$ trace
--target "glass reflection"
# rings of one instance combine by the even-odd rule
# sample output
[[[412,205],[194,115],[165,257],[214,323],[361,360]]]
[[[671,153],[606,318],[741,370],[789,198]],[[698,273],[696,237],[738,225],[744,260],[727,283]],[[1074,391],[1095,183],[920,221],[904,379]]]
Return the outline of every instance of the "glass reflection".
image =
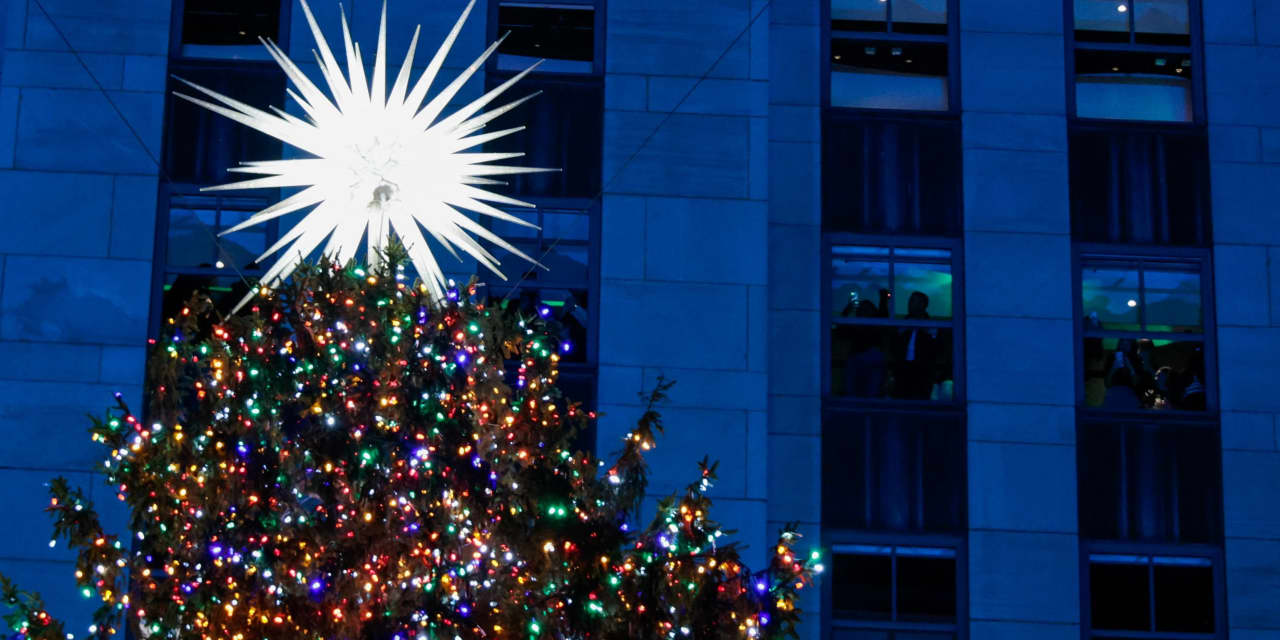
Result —
[[[1154,331],[1199,332],[1202,328],[1202,320],[1200,274],[1195,271],[1163,270],[1146,269],[1144,273],[1145,321],[1147,328]]]
[[[1129,29],[1129,0],[1074,0],[1074,25],[1077,39],[1095,41],[1114,41],[1127,42]]]
[[[1136,268],[1084,268],[1082,274],[1082,304],[1087,326],[1094,329],[1131,330],[1135,331],[1141,329],[1138,306],[1140,301],[1138,272]]]

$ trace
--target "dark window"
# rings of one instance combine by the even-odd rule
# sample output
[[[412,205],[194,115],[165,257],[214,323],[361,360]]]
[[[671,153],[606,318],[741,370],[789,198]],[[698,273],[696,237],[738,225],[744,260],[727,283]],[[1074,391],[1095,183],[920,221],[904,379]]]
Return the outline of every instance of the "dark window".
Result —
[[[1212,390],[1207,364],[1204,293],[1204,265],[1202,261],[1091,255],[1081,258],[1080,303],[1083,315],[1082,361],[1084,373],[1083,406],[1119,411],[1145,409],[1203,411],[1209,406]]]
[[[259,38],[277,40],[280,28],[281,2],[269,0],[184,0],[182,18],[182,43],[194,45],[259,45]]]
[[[1216,638],[1215,631],[1219,626],[1215,610],[1216,578],[1213,559],[1206,557],[1193,557],[1091,553],[1089,557],[1088,601],[1090,617],[1089,638],[1124,638],[1126,632],[1183,634],[1179,638]],[[1141,637],[1163,637],[1153,635]]]
[[[831,573],[832,637],[853,640],[876,638],[905,640],[954,638],[958,622],[957,555],[955,548],[895,545],[853,544],[836,544],[832,546],[833,559]]]
[[[595,11],[593,6],[528,2],[499,2],[498,7],[498,36],[507,35],[499,50],[499,69],[521,69],[540,59],[546,61],[538,68],[542,71],[589,73],[594,70],[595,48]]]
[[[553,172],[514,175],[508,179],[511,194],[518,196],[593,198],[599,194],[601,186],[603,111],[603,84],[598,76],[571,78],[547,74],[531,74],[508,91],[514,99],[539,92],[534,98],[494,120],[487,128],[495,131],[522,126],[527,128],[487,144],[486,151],[524,153],[518,161],[525,166],[558,169]],[[487,82],[491,88],[509,78],[509,74],[494,72],[487,74]]]
[[[171,78],[169,84],[168,107],[169,113],[165,155],[167,177],[171,182],[197,185],[202,187],[245,179],[228,173],[226,169],[247,161],[279,159],[284,148],[279,140],[173,95],[174,91],[195,97],[208,99],[196,90]],[[284,108],[285,78],[279,67],[253,64],[220,65],[188,63],[171,67],[172,74],[211,90],[259,108],[275,107]]]
[[[1070,181],[1073,235],[1077,241],[1199,246],[1208,246],[1211,241],[1210,222],[1208,152],[1204,131],[1152,131],[1076,126],[1070,133]]]
[[[1074,33],[1073,80],[1075,116],[1082,118],[1189,122],[1197,119],[1197,94],[1199,83],[1192,54],[1193,16],[1190,0],[1068,0],[1073,2]]]
[[[925,111],[954,111],[953,62],[950,55],[949,0],[830,0],[830,54],[829,103],[831,107]]]
[[[956,348],[953,269],[954,257],[950,248],[894,247],[838,244],[830,247],[828,319],[830,323],[828,392],[830,396],[950,403],[956,401],[954,368]]]
[[[1218,544],[1222,537],[1221,503],[1222,491],[1219,438],[1216,428],[1198,425],[1164,424],[1103,424],[1085,423],[1078,433],[1080,530],[1082,536],[1090,539],[1142,542]]]
[[[965,528],[965,438],[962,418],[946,414],[907,414],[859,411],[855,412],[829,412],[823,425],[823,521],[825,526],[848,529],[926,533],[962,532]]]
[[[899,119],[867,118],[832,110],[827,113],[823,139],[823,226],[828,231],[956,236],[961,233],[961,136],[959,123],[953,120]]]

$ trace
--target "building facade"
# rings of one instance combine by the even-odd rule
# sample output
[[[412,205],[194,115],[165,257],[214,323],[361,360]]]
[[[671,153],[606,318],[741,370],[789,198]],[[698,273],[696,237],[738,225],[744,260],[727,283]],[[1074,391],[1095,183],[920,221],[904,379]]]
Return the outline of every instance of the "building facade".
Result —
[[[538,204],[535,234],[495,228],[552,268],[492,286],[547,303],[573,333],[565,386],[604,412],[594,438],[606,455],[642,409],[637,394],[663,376],[678,381],[664,415],[668,430],[651,456],[654,499],[683,486],[704,454],[719,459],[718,514],[758,560],[780,526],[792,521],[828,552],[828,571],[805,597],[804,637],[843,640],[1154,638],[1266,640],[1280,635],[1280,395],[1268,391],[1280,370],[1280,7],[1263,0],[631,0],[478,0],[444,69],[457,75],[499,35],[510,34],[457,100],[474,99],[535,59],[547,59],[514,93],[543,92],[504,120],[530,129],[499,147],[564,172],[513,180],[509,192]],[[273,38],[306,73],[316,72],[308,23],[295,2],[182,0],[5,0],[0,15],[0,271],[0,497],[13,525],[0,533],[0,571],[41,592],[80,629],[90,607],[74,591],[69,555],[46,544],[44,481],[59,473],[88,488],[116,531],[128,526],[95,470],[84,413],[100,414],[116,391],[139,403],[146,343],[172,305],[195,286],[234,296],[260,269],[252,261],[290,221],[213,240],[274,197],[259,193],[201,194],[235,163],[291,151],[172,96],[182,77],[249,103],[298,110],[256,37]],[[420,23],[419,70],[466,5],[464,0],[391,0],[387,49],[396,60]],[[382,3],[356,0],[345,8],[355,38],[373,42]],[[341,36],[337,2],[315,1],[313,9],[330,42]],[[475,265],[457,264],[450,274],[465,280]]]

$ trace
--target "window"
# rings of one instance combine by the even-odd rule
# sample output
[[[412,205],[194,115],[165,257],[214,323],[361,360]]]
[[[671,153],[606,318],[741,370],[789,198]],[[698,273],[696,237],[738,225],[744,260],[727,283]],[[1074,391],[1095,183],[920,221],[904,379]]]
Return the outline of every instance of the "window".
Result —
[[[953,403],[958,401],[955,382],[957,291],[952,275],[955,258],[952,247],[915,247],[875,246],[840,243],[829,246],[827,316],[829,321],[827,393],[829,397],[884,399],[922,403]]]
[[[831,638],[841,640],[940,640],[957,638],[960,632],[963,607],[960,603],[962,573],[957,565],[958,553],[956,547],[834,543],[832,549],[830,584]]]
[[[487,278],[490,295],[506,298],[508,306],[517,307],[524,313],[536,312],[559,323],[565,331],[565,342],[560,345],[561,361],[567,364],[594,362],[594,307],[592,279],[594,259],[595,220],[591,210],[565,210],[540,207],[535,210],[510,211],[513,215],[539,228],[532,228],[497,220],[490,221],[488,225],[496,234],[542,264],[546,269],[529,265],[524,259],[494,247],[494,255],[504,265],[522,265],[527,270],[522,274],[514,271],[508,272],[509,282]]]
[[[958,236],[962,231],[961,134],[959,120],[872,118],[834,109],[826,112],[823,139],[823,225],[825,230],[861,233],[908,234]]]
[[[561,359],[558,387],[568,398],[593,411],[596,407],[596,348],[598,313],[596,306],[599,223],[598,208],[575,209],[541,206],[536,209],[510,210],[511,214],[538,227],[536,229],[494,219],[485,222],[490,229],[547,268],[531,266],[524,259],[492,246],[493,255],[506,267],[509,280],[503,281],[490,274],[482,274],[490,301],[507,312],[527,317],[538,314],[560,330],[562,342],[557,346]],[[595,450],[595,427],[593,422],[577,439],[576,446],[586,450]],[[523,264],[524,273],[510,267]]]
[[[173,34],[175,33],[174,54],[186,58],[255,59],[264,60],[270,59],[258,38],[267,39],[281,43],[281,36],[288,33],[289,19],[288,3],[277,0],[180,0],[175,3]]]
[[[271,203],[269,198],[256,194],[231,196],[200,194],[195,187],[180,185],[167,185],[162,189],[161,200],[169,205],[162,213],[160,233],[162,239],[157,245],[155,272],[160,316],[153,318],[154,326],[177,313],[195,291],[207,291],[221,312],[228,313],[249,290],[249,286],[263,270],[253,261],[277,239],[280,225],[289,225],[298,214],[245,229],[219,238],[218,233],[245,220]]]
[[[920,111],[956,111],[955,60],[949,53],[955,30],[948,26],[955,14],[952,0],[830,0],[829,83],[829,105],[833,107]]]
[[[601,183],[603,112],[603,45],[597,34],[602,33],[602,15],[593,2],[536,3],[503,1],[491,4],[491,22],[494,26],[493,38],[508,34],[486,76],[487,87],[495,87],[540,59],[545,62],[512,89],[514,96],[540,94],[489,125],[494,131],[522,126],[526,129],[485,145],[487,151],[524,153],[522,160],[529,166],[559,169],[555,172],[511,176],[512,192],[521,196],[592,199],[600,195]]]
[[[166,131],[165,172],[171,182],[203,187],[243,179],[227,173],[227,168],[236,166],[243,161],[281,158],[283,147],[279,140],[173,95],[175,91],[188,95],[199,93],[177,80],[170,79],[167,97],[168,122]],[[277,66],[253,63],[174,62],[170,68],[173,75],[254,106],[264,108],[268,105],[285,108],[285,76]]]
[[[1207,135],[1202,129],[1186,130],[1117,128],[1077,124],[1071,126],[1069,137],[1070,195],[1074,239],[1081,242],[1106,242],[1160,245],[1209,246],[1211,242]]]
[[[1221,562],[1214,556],[1123,554],[1125,553],[1088,553],[1088,579],[1084,585],[1087,605],[1086,636],[1090,638],[1159,638],[1170,637],[1211,640],[1225,636],[1218,604],[1221,580],[1220,571]]]
[[[914,414],[857,410],[848,412],[828,412],[823,427],[823,487],[840,489],[823,493],[823,526],[846,529],[924,533],[963,533],[966,527],[965,510],[965,462],[962,453],[966,446],[963,417],[944,413]]]
[[[525,2],[504,2],[497,5],[498,36],[507,35],[499,51],[497,69],[508,71],[520,71],[539,60],[545,60],[538,70],[546,72],[591,73],[595,72],[596,46],[596,11],[592,4],[580,4]]]
[[[1086,423],[1081,425],[1078,435],[1080,533],[1082,537],[1097,540],[1167,543],[1219,544],[1222,536],[1222,487],[1219,438],[1216,426],[1196,424],[1104,423]]]
[[[1081,401],[1084,407],[1117,411],[1149,409],[1194,412],[1202,412],[1213,405],[1210,344],[1205,338],[1213,333],[1206,328],[1205,297],[1202,285],[1208,281],[1204,260],[1086,254],[1080,258],[1080,304],[1083,321],[1082,369],[1084,373]]]
[[[1199,27],[1192,0],[1070,0],[1074,25],[1074,53],[1070,56],[1073,78],[1070,88],[1074,98],[1073,108],[1075,117],[1086,118],[1180,122],[1200,120],[1198,65],[1193,57],[1193,39]]]

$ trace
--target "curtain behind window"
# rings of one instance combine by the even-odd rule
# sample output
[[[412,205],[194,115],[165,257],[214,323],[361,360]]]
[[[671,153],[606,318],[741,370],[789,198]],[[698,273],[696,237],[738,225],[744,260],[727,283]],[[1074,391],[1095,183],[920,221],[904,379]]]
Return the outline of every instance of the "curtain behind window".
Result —
[[[826,230],[862,233],[897,233],[952,236],[961,234],[961,152],[959,123],[951,120],[901,120],[858,118],[829,112],[824,128],[823,171],[824,192],[823,225]]]
[[[1211,241],[1209,213],[1208,162],[1207,141],[1202,133],[1082,130],[1070,133],[1070,187],[1073,234],[1077,241],[1107,243],[1168,244],[1190,246],[1208,246]]]

